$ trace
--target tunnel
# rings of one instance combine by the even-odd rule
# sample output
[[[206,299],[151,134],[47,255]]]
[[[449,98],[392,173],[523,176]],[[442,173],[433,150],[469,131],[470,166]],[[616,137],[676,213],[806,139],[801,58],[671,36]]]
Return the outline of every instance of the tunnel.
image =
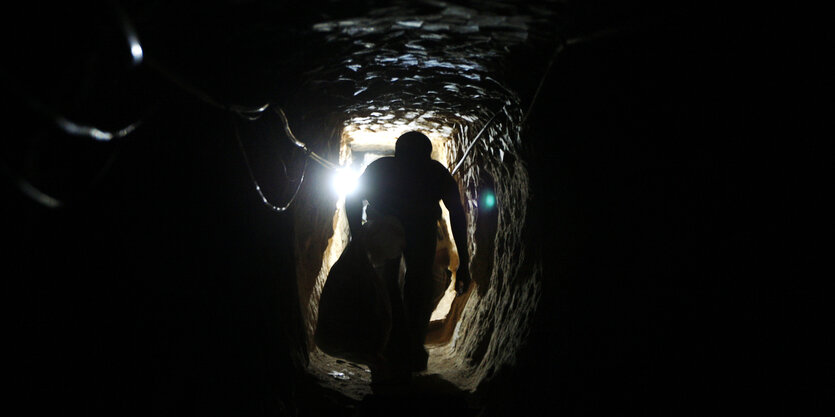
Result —
[[[7,360],[13,404],[26,415],[62,414],[163,416],[313,416],[696,415],[783,410],[794,414],[822,403],[828,386],[810,382],[828,356],[825,342],[804,328],[831,300],[831,291],[808,291],[794,277],[815,276],[816,263],[829,255],[811,236],[824,236],[826,164],[811,135],[797,129],[796,116],[803,114],[805,127],[825,126],[825,105],[798,111],[797,86],[786,87],[794,61],[782,11],[765,7],[736,10],[727,5],[554,0],[520,1],[310,1],[298,4],[261,0],[208,3],[126,1],[49,6],[27,5],[3,18],[4,149],[1,155]],[[373,392],[368,365],[327,353],[315,340],[320,299],[330,270],[350,240],[344,206],[346,184],[376,158],[393,155],[396,137],[411,130],[426,133],[433,145],[432,157],[453,174],[466,215],[472,285],[464,295],[454,294],[457,255],[445,212],[441,222],[438,299],[425,342],[430,361],[405,392],[391,396]]]

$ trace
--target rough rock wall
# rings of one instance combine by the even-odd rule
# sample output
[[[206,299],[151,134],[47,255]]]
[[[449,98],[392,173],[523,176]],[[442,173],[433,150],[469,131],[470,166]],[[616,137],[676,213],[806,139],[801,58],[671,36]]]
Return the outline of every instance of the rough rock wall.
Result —
[[[469,385],[472,389],[502,366],[513,362],[514,352],[523,341],[539,296],[538,262],[523,245],[529,185],[523,157],[519,123],[522,118],[522,99],[506,82],[514,66],[511,50],[525,49],[529,53],[539,53],[537,45],[550,45],[554,28],[550,8],[520,3],[469,3],[462,5],[440,2],[415,6],[397,2],[391,7],[358,12],[356,16],[317,23],[311,29],[323,39],[323,47],[334,52],[309,73],[302,90],[332,104],[331,114],[377,132],[420,119],[425,126],[436,131],[452,125],[452,137],[447,149],[448,165],[455,166],[479,131],[496,113],[500,113],[472,149],[457,175],[468,215],[473,277],[479,288],[467,299],[460,324],[452,337],[461,368],[467,369]],[[332,229],[333,202],[319,201],[328,208],[313,207],[310,199],[299,213],[298,222],[316,221],[316,227],[303,226],[297,232],[308,250],[315,250],[300,273],[302,303],[307,303],[307,323],[310,333],[315,325],[316,293],[315,276],[321,264],[321,254]],[[498,205],[490,211],[478,206],[485,186],[494,190]],[[542,72],[531,61],[525,61],[524,74]],[[312,219],[301,213],[323,210]],[[338,137],[331,137],[330,147],[338,147]],[[526,77],[518,86],[532,83]]]
[[[460,176],[468,206],[468,222],[474,274],[489,274],[489,276],[473,276],[480,285],[471,295],[452,340],[459,363],[469,368],[470,389],[474,389],[503,366],[513,363],[515,352],[524,340],[540,294],[538,259],[531,257],[522,239],[526,216],[528,197],[528,175],[522,159],[520,130],[517,124],[522,113],[514,102],[509,100],[501,113],[487,129],[472,151],[473,163],[464,163],[469,166]],[[483,125],[462,126],[457,144],[461,149],[451,152],[454,160],[460,158],[461,150],[466,148],[475,135],[466,135],[474,126],[480,130]],[[481,194],[491,187],[495,190],[496,202],[495,213],[483,205]],[[480,221],[480,217],[498,216],[495,228]],[[493,115],[484,111],[481,118],[488,120]],[[486,234],[478,231],[479,226],[488,229]],[[485,256],[485,249],[493,252]]]
[[[462,367],[467,370],[470,389],[474,389],[498,369],[513,362],[515,352],[523,341],[539,296],[538,259],[531,257],[523,242],[528,197],[528,175],[521,154],[521,139],[517,122],[521,117],[521,111],[511,98],[473,147],[458,174],[468,218],[468,230],[476,290],[471,294],[453,338],[454,350]],[[315,328],[318,299],[325,272],[321,267],[327,246],[334,233],[335,197],[320,190],[328,178],[326,170],[315,170],[312,178],[300,194],[296,215],[296,242],[299,289],[307,331],[312,334]],[[448,150],[451,162],[459,161],[477,133],[494,114],[483,109],[473,122],[458,118]],[[498,203],[491,209],[483,206],[482,197],[485,190],[494,191]],[[329,149],[335,149],[339,135],[331,135]]]
[[[294,234],[296,276],[298,280],[299,297],[304,325],[308,335],[308,346],[312,346],[312,335],[315,330],[319,296],[321,292],[321,266],[329,240],[335,231],[333,221],[336,204],[336,196],[330,192],[330,183],[332,171],[309,160],[306,178],[299,192],[293,214],[295,227]],[[310,148],[330,160],[338,160],[339,140],[341,136],[341,125],[336,119],[327,115],[298,118],[301,123],[292,127],[298,139],[305,141]]]

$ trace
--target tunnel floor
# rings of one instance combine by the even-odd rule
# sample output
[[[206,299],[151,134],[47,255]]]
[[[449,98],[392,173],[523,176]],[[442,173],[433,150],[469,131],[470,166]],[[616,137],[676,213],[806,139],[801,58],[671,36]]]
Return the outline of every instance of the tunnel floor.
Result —
[[[408,387],[400,387],[384,393],[374,393],[371,388],[371,373],[367,366],[346,361],[326,354],[317,349],[312,350],[309,357],[310,361],[307,370],[317,388],[325,392],[324,396],[331,400],[331,406],[347,412],[353,410],[358,411],[361,416],[367,412],[372,413],[383,403],[388,411],[397,412],[393,408],[409,408],[414,411],[414,405],[406,399],[417,400],[432,399],[433,407],[440,407],[447,411],[455,409],[462,412],[455,415],[475,415],[478,407],[472,394],[468,389],[469,378],[465,367],[458,364],[453,351],[453,344],[449,343],[444,345],[427,346],[429,357],[428,370],[414,374],[412,382]]]

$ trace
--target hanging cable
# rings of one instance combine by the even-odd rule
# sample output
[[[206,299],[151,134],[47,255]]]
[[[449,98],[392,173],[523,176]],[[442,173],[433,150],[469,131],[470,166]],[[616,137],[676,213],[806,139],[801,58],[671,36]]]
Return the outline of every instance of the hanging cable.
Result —
[[[146,61],[149,67],[177,86],[184,91],[199,99],[205,103],[222,110],[229,110],[229,108],[217,101],[209,95],[194,86],[175,74],[153,58],[146,58]]]
[[[541,78],[529,105],[523,116],[520,126],[524,127],[527,120],[534,106],[555,61],[558,55],[565,50],[567,43],[565,39],[561,36],[559,36],[557,45],[546,67],[546,69]]]
[[[303,150],[306,154],[309,157],[324,167],[332,169],[339,169],[338,165],[331,162],[317,154],[308,148],[304,143],[297,139],[290,128],[288,120],[282,108],[277,108],[273,110],[279,115],[283,122],[285,132],[289,140],[295,145]]]
[[[500,113],[503,113],[507,105],[506,103],[499,111],[495,112],[491,118],[484,125],[470,144],[464,152],[462,156],[459,161],[451,172],[454,175],[459,169],[463,163],[466,159],[470,151],[493,121],[497,118]]]
[[[0,168],[17,188],[21,193],[37,203],[48,208],[53,209],[61,208],[71,206],[89,196],[111,169],[117,155],[118,151],[112,151],[98,171],[87,184],[85,188],[79,191],[72,199],[64,200],[55,197],[40,189],[21,174],[16,172],[10,167],[6,161],[0,158]]]
[[[248,120],[256,120],[262,116],[266,110],[270,108],[270,102],[258,107],[248,107],[237,105],[224,105],[205,92],[194,86],[167,69],[154,59],[147,59],[148,65],[185,91],[206,103],[216,108],[235,113]],[[289,201],[281,206],[271,203],[264,194],[252,170],[251,165],[236,126],[235,135],[239,146],[244,157],[248,172],[256,190],[264,204],[274,211],[279,212],[284,212],[292,205],[302,185],[306,171],[308,162],[307,157],[295,191]],[[279,115],[282,121],[286,135],[293,144],[303,150],[308,158],[328,169],[337,169],[338,166],[311,150],[293,134],[285,113],[282,108],[275,108],[274,112]]]
[[[64,202],[50,195],[36,187],[30,182],[21,176],[14,173],[12,169],[4,161],[0,161],[0,166],[5,173],[19,190],[23,194],[41,205],[51,209],[56,209],[65,205]]]
[[[81,124],[73,121],[47,106],[33,96],[22,91],[16,84],[12,83],[5,71],[0,70],[3,86],[21,98],[26,105],[32,110],[44,116],[52,121],[59,129],[72,136],[82,136],[91,138],[98,141],[109,141],[126,137],[137,129],[142,123],[141,119],[126,126],[120,129],[111,131],[100,129],[94,126]]]
[[[145,59],[149,67],[177,86],[184,91],[207,104],[218,109],[235,113],[244,118],[251,120],[256,120],[261,117],[266,110],[270,107],[270,103],[255,107],[239,105],[235,104],[227,105],[220,102],[204,91],[190,83],[170,70],[158,61],[152,58]]]
[[[558,35],[557,45],[549,61],[532,98],[527,110],[524,114],[520,126],[524,127],[527,120],[531,113],[548,76],[556,59],[567,47],[595,40],[616,34],[623,30],[620,28],[608,28],[588,35],[567,39]]]
[[[123,128],[117,130],[107,131],[91,125],[84,125],[73,121],[48,107],[31,95],[20,91],[19,87],[8,79],[8,75],[3,72],[4,84],[6,88],[23,98],[24,102],[32,109],[48,117],[62,130],[66,133],[73,136],[85,136],[100,141],[108,141],[125,137],[134,131],[141,125],[141,120],[130,124]],[[135,67],[141,64],[144,58],[144,53],[136,31],[128,16],[118,2],[114,1],[110,4],[118,19],[129,48],[131,59],[131,65]]]
[[[246,119],[251,121],[258,120],[270,106],[270,102],[263,105],[263,106],[255,108],[251,108],[237,105],[233,105],[229,106],[229,110],[238,114],[242,117]]]
[[[138,35],[128,16],[115,0],[114,7],[130,52],[132,67],[142,65],[155,71],[187,93],[216,108],[234,113],[247,120],[257,120],[271,107],[269,103],[255,107],[224,104],[183,78],[177,75],[156,60],[146,57]],[[34,110],[47,116],[64,132],[70,135],[88,137],[98,141],[109,141],[126,137],[132,133],[142,124],[142,120],[130,124],[120,129],[109,131],[101,129],[95,126],[78,123],[55,111],[29,95],[20,93],[17,86],[12,83],[4,72],[0,72],[5,87],[21,96],[26,104]],[[256,189],[264,202],[275,211],[284,211],[292,204],[301,186],[307,167],[308,158],[326,168],[336,170],[339,166],[313,151],[303,142],[297,139],[290,128],[286,113],[280,108],[273,108],[274,112],[281,118],[287,138],[297,147],[304,151],[306,156],[304,167],[297,187],[289,202],[281,207],[271,204],[263,194],[252,170],[236,126],[235,134]],[[616,28],[603,30],[586,36],[569,39],[560,38],[541,78],[529,105],[523,116],[520,126],[524,127],[534,107],[557,57],[569,46],[606,37],[621,30]],[[60,201],[41,192],[23,179],[16,182],[24,194],[48,207],[58,207],[62,205]],[[459,171],[475,146],[489,127],[503,111],[507,115],[506,103],[500,110],[494,113],[473,139],[452,171],[452,175]],[[496,81],[487,76],[488,80]]]
[[[113,2],[113,6],[129,48],[132,66],[136,67],[142,64],[161,75],[170,82],[192,96],[213,107],[234,113],[243,118],[251,121],[259,119],[270,106],[270,102],[256,107],[237,105],[226,105],[178,75],[156,60],[146,57],[137,33],[128,16],[117,2]],[[59,128],[69,135],[90,137],[98,141],[108,141],[125,137],[135,131],[141,124],[141,120],[113,132],[75,122],[53,110],[30,95],[21,92],[17,86],[10,81],[4,72],[0,72],[3,77],[3,85],[20,96],[29,107],[51,119]],[[273,205],[264,195],[252,169],[237,128],[235,128],[235,135],[256,190],[264,203],[274,211],[283,212],[293,203],[301,187],[308,164],[307,158],[329,169],[337,169],[338,165],[331,162],[311,150],[293,134],[284,111],[280,108],[275,111],[282,119],[287,137],[295,145],[304,151],[307,157],[295,191],[289,201],[283,206]],[[14,175],[8,167],[4,166],[4,169],[24,195],[47,207],[54,208],[65,206],[66,204],[40,190],[24,178]],[[285,174],[287,174],[286,166],[283,162]]]
[[[237,126],[235,126],[234,131],[237,142],[242,154],[248,171],[256,191],[264,204],[272,210],[278,212],[283,212],[289,209],[298,194],[305,177],[308,161],[309,160],[305,159],[304,165],[295,190],[288,202],[282,206],[278,206],[270,202],[263,193],[252,169],[251,164],[242,142]]]
[[[287,165],[283,158],[280,156],[278,156],[278,159],[282,166],[283,171],[286,179],[291,182],[294,182],[298,180],[296,177],[296,179],[292,178],[291,177],[288,170]]]
[[[136,122],[116,131],[104,131],[92,126],[86,126],[77,124],[59,115],[54,115],[54,122],[63,130],[70,135],[81,136],[87,136],[99,141],[109,141],[113,139],[123,138],[133,132],[137,127],[141,125],[141,121]]]

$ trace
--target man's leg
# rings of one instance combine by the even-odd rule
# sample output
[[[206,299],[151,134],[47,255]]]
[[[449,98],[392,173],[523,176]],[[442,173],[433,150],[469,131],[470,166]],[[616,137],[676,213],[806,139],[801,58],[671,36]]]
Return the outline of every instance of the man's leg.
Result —
[[[386,367],[381,380],[398,381],[410,374],[408,357],[409,335],[403,300],[399,284],[400,259],[386,262],[384,276],[391,304],[392,322],[388,342],[383,353],[385,359]]]
[[[406,265],[404,300],[408,335],[408,350],[410,369],[414,371],[421,371],[426,369],[428,355],[424,347],[424,343],[432,311],[433,283],[432,270],[436,248],[436,227],[434,222],[425,224],[420,227],[406,227],[406,248],[404,253]]]

